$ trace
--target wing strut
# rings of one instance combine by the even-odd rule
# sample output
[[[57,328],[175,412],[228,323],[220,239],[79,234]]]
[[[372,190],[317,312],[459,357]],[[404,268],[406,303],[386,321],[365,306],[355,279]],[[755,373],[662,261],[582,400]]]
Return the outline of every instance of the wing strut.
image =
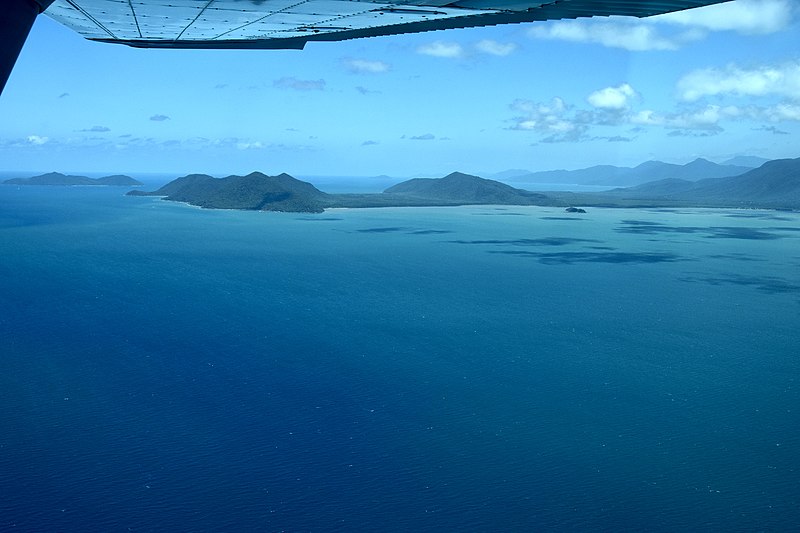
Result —
[[[44,11],[54,0],[5,0],[0,11],[0,93],[1,95],[9,76],[37,15]]]

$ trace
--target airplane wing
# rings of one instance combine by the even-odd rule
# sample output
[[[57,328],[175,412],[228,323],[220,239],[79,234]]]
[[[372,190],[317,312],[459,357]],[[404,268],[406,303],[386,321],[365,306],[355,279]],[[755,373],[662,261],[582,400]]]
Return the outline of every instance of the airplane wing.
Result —
[[[218,48],[301,49],[308,41],[338,41],[356,38],[421,32],[435,30],[594,16],[623,15],[642,17],[717,3],[724,0],[404,0],[394,2],[384,0],[55,0],[44,13],[92,40],[124,44],[137,47],[174,48]]]
[[[623,15],[643,17],[723,2],[728,0],[399,0],[395,2],[384,0],[2,0],[0,7],[0,94],[3,89],[35,18],[42,12],[91,40],[148,48],[174,48],[301,49],[310,41],[333,41],[436,30],[595,16]]]

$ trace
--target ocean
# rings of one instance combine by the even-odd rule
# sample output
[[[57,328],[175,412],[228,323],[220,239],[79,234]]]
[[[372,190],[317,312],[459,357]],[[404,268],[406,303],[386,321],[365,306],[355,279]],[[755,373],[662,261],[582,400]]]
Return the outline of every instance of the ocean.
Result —
[[[500,206],[332,210],[320,215],[205,210],[148,197],[125,197],[118,187],[0,187],[0,531],[62,532],[165,531],[667,531],[798,530],[800,519],[800,214],[774,211],[702,209],[591,209],[579,216],[557,208]]]

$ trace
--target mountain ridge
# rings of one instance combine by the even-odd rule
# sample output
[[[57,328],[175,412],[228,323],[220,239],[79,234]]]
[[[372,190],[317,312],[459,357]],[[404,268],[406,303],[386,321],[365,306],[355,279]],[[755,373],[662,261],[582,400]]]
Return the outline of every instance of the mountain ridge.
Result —
[[[698,158],[684,165],[671,164],[653,160],[644,162],[634,167],[622,167],[611,165],[598,165],[576,170],[551,170],[536,172],[525,175],[516,175],[507,179],[508,182],[569,184],[601,186],[620,186],[625,187],[638,185],[652,181],[669,178],[684,179],[688,181],[697,181],[701,179],[713,177],[727,177],[741,174],[752,169],[752,167],[736,165],[717,164],[703,158]]]

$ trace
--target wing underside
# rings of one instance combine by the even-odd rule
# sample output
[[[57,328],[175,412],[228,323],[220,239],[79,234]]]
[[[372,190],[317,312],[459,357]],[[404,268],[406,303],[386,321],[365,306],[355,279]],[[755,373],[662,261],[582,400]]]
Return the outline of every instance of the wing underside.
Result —
[[[221,48],[300,49],[309,41],[337,41],[357,38],[447,29],[594,16],[624,15],[642,17],[717,3],[725,0],[553,0],[546,2],[526,0],[413,0],[397,3],[361,0],[55,0],[45,13],[91,40],[119,43],[137,47],[160,48]]]

